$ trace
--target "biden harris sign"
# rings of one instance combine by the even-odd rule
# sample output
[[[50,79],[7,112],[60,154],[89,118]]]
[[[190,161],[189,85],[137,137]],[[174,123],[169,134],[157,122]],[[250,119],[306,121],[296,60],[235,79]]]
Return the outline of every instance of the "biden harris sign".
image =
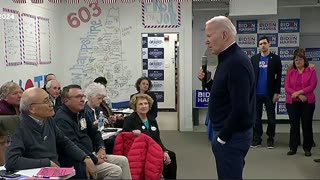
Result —
[[[209,98],[210,96],[210,92],[209,92],[206,90],[195,90],[195,107],[200,108],[208,107]]]

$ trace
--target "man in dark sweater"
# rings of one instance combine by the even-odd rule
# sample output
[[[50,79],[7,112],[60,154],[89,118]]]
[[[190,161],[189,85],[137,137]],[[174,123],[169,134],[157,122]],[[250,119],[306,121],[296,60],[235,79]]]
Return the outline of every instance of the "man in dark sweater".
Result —
[[[212,142],[212,150],[215,156],[218,176],[219,179],[242,179],[242,174],[245,162],[245,157],[252,141],[253,125],[255,117],[255,87],[253,67],[247,56],[236,43],[236,30],[233,24],[227,17],[221,16],[217,16],[207,22],[205,30],[207,37],[206,44],[213,54],[218,55],[218,64],[213,81],[209,75],[206,86],[210,93],[208,112],[209,119],[211,122],[213,130],[213,134],[211,138]],[[201,81],[205,76],[201,69],[197,76]]]
[[[86,157],[88,156],[73,143],[58,129],[51,117],[54,115],[53,105],[48,94],[43,89],[37,88],[28,88],[22,95],[20,103],[20,109],[21,113],[20,116],[21,122],[19,127],[12,138],[12,142],[7,151],[6,156],[5,166],[7,170],[17,170],[33,168],[50,167],[56,167],[60,166],[58,159],[58,150],[67,155],[74,160],[78,162],[83,162],[88,171],[92,177],[96,178],[96,169],[91,159]]]
[[[88,155],[92,160],[96,166],[97,170],[97,175],[99,179],[131,179],[131,175],[129,165],[127,158],[123,156],[113,155],[106,155],[104,144],[100,131],[98,131],[96,126],[93,126],[93,121],[84,118],[82,114],[84,107],[84,94],[81,89],[80,85],[69,85],[63,88],[61,96],[63,101],[63,104],[57,112],[54,118],[57,125],[65,135]],[[62,165],[69,166],[76,166],[79,164],[68,156],[63,156],[59,159]]]

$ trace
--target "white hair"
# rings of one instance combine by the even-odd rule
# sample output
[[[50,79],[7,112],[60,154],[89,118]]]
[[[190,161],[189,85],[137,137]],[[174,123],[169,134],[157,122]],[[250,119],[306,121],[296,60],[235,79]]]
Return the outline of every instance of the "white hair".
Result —
[[[49,90],[51,87],[53,82],[55,82],[59,83],[59,81],[53,79],[53,80],[48,81],[46,85],[45,84],[46,90]]]
[[[92,83],[86,88],[85,93],[84,93],[87,98],[101,96],[107,96],[105,85],[104,87],[102,84],[98,83]]]
[[[223,31],[227,31],[231,34],[231,38],[236,39],[237,32],[235,27],[231,21],[230,19],[225,16],[216,16],[212,18],[206,22],[206,25],[213,23],[217,23],[217,27],[219,27],[219,29]]]
[[[2,100],[4,98],[13,91],[17,88],[19,87],[20,89],[20,87],[17,83],[10,81],[9,81],[5,83],[0,87],[0,99]]]
[[[34,98],[33,97],[25,96],[26,97],[22,97],[20,101],[20,107],[19,105],[20,112],[22,112],[28,114],[30,113],[28,108],[30,105],[31,104],[34,102]]]

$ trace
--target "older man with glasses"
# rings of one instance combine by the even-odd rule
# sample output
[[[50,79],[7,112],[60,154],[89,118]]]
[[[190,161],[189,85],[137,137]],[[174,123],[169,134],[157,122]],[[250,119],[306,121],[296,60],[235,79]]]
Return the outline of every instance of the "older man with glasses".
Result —
[[[88,156],[73,143],[58,129],[51,117],[54,115],[54,111],[52,102],[48,94],[43,89],[37,88],[28,88],[22,95],[20,105],[21,114],[20,115],[20,126],[16,131],[12,138],[12,142],[7,151],[5,166],[7,170],[16,170],[45,167],[56,167],[60,166],[58,159],[58,150],[63,154],[65,154],[72,159],[80,163],[83,162],[87,170],[94,179],[96,176],[96,170],[91,159],[86,157]],[[80,178],[87,178],[85,177],[77,177]],[[76,170],[76,177],[78,172]]]

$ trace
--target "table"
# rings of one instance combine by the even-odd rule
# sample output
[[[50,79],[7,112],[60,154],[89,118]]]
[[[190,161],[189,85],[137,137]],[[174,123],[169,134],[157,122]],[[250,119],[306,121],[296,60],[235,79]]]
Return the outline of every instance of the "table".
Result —
[[[21,177],[13,178],[10,179],[18,179],[22,178],[31,177],[35,175],[39,172],[41,168],[35,168],[33,169],[20,170],[14,173],[17,174],[23,175]],[[5,170],[5,167],[4,166],[0,166],[0,170]]]
[[[16,178],[5,178],[8,179],[13,180],[18,179],[22,179],[35,176],[41,169],[42,168],[35,168],[31,169],[19,170],[14,174],[18,174],[22,175]],[[60,177],[50,177],[50,179],[68,179],[72,177],[76,174],[74,169],[72,174],[66,176]],[[5,167],[4,166],[0,166],[0,170],[5,170]]]

